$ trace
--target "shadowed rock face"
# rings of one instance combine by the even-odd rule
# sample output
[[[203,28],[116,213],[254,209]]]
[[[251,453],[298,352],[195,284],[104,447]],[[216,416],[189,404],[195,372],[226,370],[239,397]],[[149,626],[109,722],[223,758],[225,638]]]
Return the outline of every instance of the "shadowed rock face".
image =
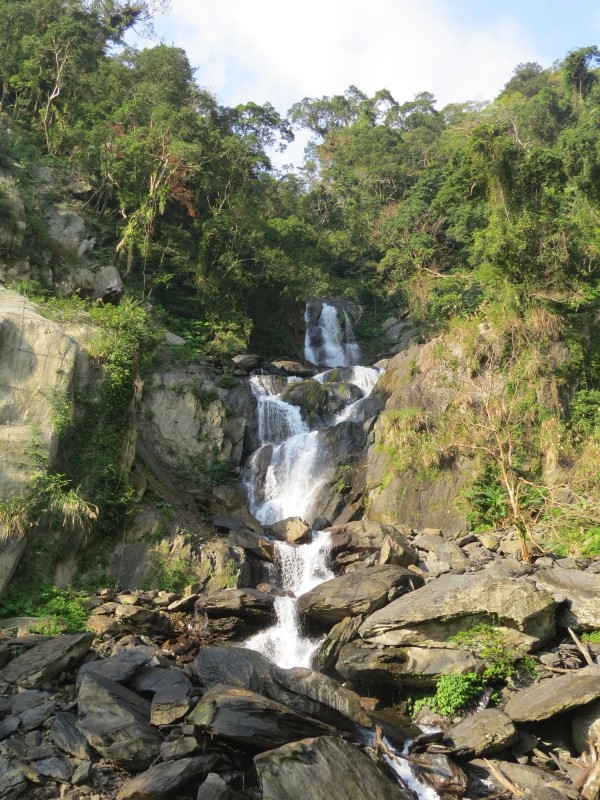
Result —
[[[265,799],[290,800],[330,800],[335,797],[351,800],[409,800],[409,796],[377,768],[370,759],[355,747],[339,739],[325,736],[296,742],[257,756],[255,762]]]

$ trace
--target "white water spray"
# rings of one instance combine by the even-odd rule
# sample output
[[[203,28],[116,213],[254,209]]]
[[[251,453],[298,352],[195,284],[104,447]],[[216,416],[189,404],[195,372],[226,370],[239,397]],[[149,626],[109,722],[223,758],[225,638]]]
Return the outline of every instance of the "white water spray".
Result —
[[[356,341],[350,319],[344,310],[344,329],[340,324],[338,309],[332,305],[323,302],[321,312],[316,325],[312,325],[307,311],[304,318],[307,323],[305,339],[305,359],[310,362],[319,366],[336,367],[347,367],[358,363],[361,355],[359,346]]]
[[[303,636],[300,620],[296,607],[296,598],[324,581],[334,577],[327,565],[330,543],[328,533],[320,532],[313,536],[313,540],[308,544],[301,546],[293,546],[278,541],[275,546],[275,561],[280,575],[281,585],[285,596],[277,597],[275,601],[276,623],[270,628],[254,636],[246,642],[246,646],[258,651],[278,665],[285,668],[300,667],[310,667],[314,655],[322,640]]]

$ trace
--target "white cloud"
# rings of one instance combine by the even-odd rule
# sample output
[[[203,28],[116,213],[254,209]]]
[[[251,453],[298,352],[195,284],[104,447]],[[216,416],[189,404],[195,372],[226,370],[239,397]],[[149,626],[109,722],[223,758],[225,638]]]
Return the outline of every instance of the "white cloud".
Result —
[[[542,60],[529,35],[515,20],[497,15],[483,24],[461,24],[443,0],[305,0],[300,4],[282,0],[228,0],[193,2],[189,0],[172,0],[172,12],[155,22],[156,29],[168,42],[184,48],[197,72],[198,83],[214,92],[222,103],[232,105],[250,100],[260,103],[271,101],[282,114],[302,97],[340,93],[353,83],[370,95],[384,86],[401,102],[411,99],[419,91],[430,91],[437,97],[439,107],[455,101],[491,99],[511,76],[513,68],[521,61]]]

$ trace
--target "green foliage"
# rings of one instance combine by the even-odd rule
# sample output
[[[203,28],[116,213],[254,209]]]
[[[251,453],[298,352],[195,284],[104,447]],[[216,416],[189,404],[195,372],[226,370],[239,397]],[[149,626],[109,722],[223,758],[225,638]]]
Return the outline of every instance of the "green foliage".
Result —
[[[456,674],[442,676],[437,683],[435,697],[435,707],[442,715],[451,717],[472,707],[480,696],[484,688],[484,683],[482,677],[473,673],[468,673],[464,675]]]
[[[596,644],[600,643],[600,630],[594,630],[596,631],[586,632],[581,635],[581,641]]]
[[[44,621],[34,632],[48,634],[65,633],[75,633],[85,630],[87,619],[89,615],[88,604],[88,595],[84,592],[74,590],[70,588],[62,589],[54,585],[46,584],[38,588],[34,591],[16,588],[11,585],[0,600],[0,613],[1,617],[24,616],[44,617]]]
[[[224,389],[229,390],[237,388],[240,384],[238,379],[230,375],[225,374],[220,377],[217,383],[217,387]]]
[[[164,591],[180,593],[196,579],[196,570],[192,562],[182,555],[174,557],[156,551],[153,558],[153,565],[151,573],[144,582],[144,589],[157,589]]]

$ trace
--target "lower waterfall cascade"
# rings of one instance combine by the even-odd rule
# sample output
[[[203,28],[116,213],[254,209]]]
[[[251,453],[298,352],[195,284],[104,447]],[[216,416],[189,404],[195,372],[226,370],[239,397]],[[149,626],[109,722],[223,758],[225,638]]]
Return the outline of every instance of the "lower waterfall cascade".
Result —
[[[249,458],[242,479],[250,511],[261,524],[268,525],[292,517],[312,521],[318,510],[320,488],[327,486],[336,469],[322,437],[323,429],[312,430],[303,419],[299,408],[281,399],[282,382],[270,375],[257,375],[250,378],[250,385],[257,402],[258,432],[260,445]],[[329,568],[330,536],[326,531],[312,531],[310,543],[294,545],[278,541],[274,543],[276,570],[279,578],[281,595],[276,597],[274,606],[276,621],[271,627],[253,636],[244,645],[259,652],[281,668],[310,667],[324,637],[316,638],[305,635],[297,609],[297,597],[335,576]],[[363,397],[348,405],[330,418],[328,428],[347,422],[364,421],[363,406],[383,370],[346,363],[352,358],[347,346],[340,344],[339,332],[336,340],[330,305],[322,304],[328,328],[324,346],[334,367],[350,367],[345,374],[346,382],[352,383],[362,391]],[[439,795],[431,788],[421,785],[414,776],[407,760],[384,738],[387,763],[403,785],[410,789],[419,800],[439,800]],[[366,746],[373,746],[372,735],[364,731],[358,736]],[[321,383],[327,380],[327,371],[312,378]],[[307,345],[307,357],[316,353]],[[354,358],[360,352],[356,344]]]

